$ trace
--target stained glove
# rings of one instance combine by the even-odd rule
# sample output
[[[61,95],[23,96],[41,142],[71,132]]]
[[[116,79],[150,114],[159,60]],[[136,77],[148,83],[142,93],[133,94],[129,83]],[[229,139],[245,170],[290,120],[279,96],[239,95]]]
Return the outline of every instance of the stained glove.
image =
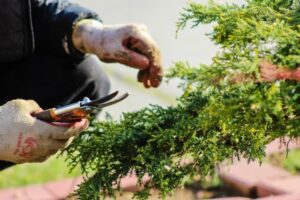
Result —
[[[87,120],[84,120],[75,124],[70,127],[64,127],[40,121],[30,115],[36,111],[40,111],[41,109],[35,101],[27,100],[13,100],[0,107],[0,160],[10,161],[14,163],[35,162],[40,162],[46,160],[51,155],[55,153],[60,149],[64,147],[68,139],[82,131],[88,126]]]
[[[139,69],[138,81],[143,83],[146,88],[153,87],[158,87],[161,82],[163,73],[161,65],[161,57],[159,49],[156,44],[150,36],[147,30],[146,26],[133,24],[127,25],[104,25],[96,20],[86,19],[88,20],[83,20],[77,23],[73,31],[72,40],[75,47],[81,52],[95,54],[104,62],[117,62]]]

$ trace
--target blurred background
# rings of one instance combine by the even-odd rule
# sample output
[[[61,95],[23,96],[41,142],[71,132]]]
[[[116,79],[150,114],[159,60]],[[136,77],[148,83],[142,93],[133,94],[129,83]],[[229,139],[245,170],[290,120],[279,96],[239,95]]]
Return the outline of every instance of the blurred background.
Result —
[[[209,64],[214,54],[218,51],[218,47],[213,44],[205,34],[212,31],[212,25],[205,25],[192,29],[188,27],[176,36],[176,23],[180,16],[180,13],[187,4],[188,0],[111,0],[107,1],[101,0],[73,0],[82,5],[97,11],[105,24],[137,23],[141,23],[146,25],[154,39],[160,47],[163,59],[163,65],[166,71],[177,61],[187,61],[192,65],[196,66],[202,63]],[[136,81],[137,71],[133,69],[117,64],[108,64],[102,63],[111,80],[112,86],[111,91],[119,91],[123,93],[127,92],[131,95],[123,102],[105,109],[105,110],[117,120],[123,112],[134,111],[151,104],[158,104],[164,106],[172,105],[176,104],[176,98],[180,96],[181,90],[177,88],[178,80],[173,80],[167,83],[165,81],[159,89],[144,89],[143,86]],[[0,172],[0,189],[39,183],[71,177],[80,175],[80,170],[76,169],[70,174],[63,157],[57,158],[55,156],[46,162],[41,164],[23,164]],[[288,166],[298,173],[300,168],[300,162],[295,163],[293,157],[287,163]],[[219,3],[229,2],[238,4],[242,4],[243,0],[218,0]],[[214,179],[212,184],[218,186],[220,182]],[[199,0],[195,2],[207,2],[207,0]],[[282,162],[276,163],[278,165],[285,165]],[[295,157],[300,155],[296,152]]]

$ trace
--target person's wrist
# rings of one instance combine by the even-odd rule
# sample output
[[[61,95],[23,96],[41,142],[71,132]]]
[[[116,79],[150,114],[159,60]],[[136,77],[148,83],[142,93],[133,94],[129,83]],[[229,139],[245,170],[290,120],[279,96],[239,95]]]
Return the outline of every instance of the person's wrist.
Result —
[[[92,51],[96,51],[92,48],[90,47],[94,45],[92,45],[95,41],[95,35],[101,36],[101,31],[104,27],[102,23],[99,21],[92,19],[85,19],[76,23],[73,30],[72,37],[72,41],[74,45],[75,48],[79,51],[83,53],[95,53]]]
[[[300,70],[298,67],[295,71],[294,69],[293,72],[291,74],[291,80],[294,80],[299,81],[300,79]]]
[[[292,74],[290,70],[284,69],[278,69],[276,73],[276,79],[279,80],[291,80],[292,78]]]

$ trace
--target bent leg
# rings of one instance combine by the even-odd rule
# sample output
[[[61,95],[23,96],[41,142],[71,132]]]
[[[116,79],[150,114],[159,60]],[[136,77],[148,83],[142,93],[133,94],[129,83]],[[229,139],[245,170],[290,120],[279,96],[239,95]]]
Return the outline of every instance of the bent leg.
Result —
[[[0,106],[10,100],[18,98],[35,100],[43,109],[54,107],[58,105],[64,105],[81,99],[86,96],[92,99],[96,99],[109,93],[110,85],[108,78],[103,70],[100,66],[100,61],[94,56],[89,56],[77,65],[74,64],[69,60],[65,58],[41,54],[34,56],[28,60],[13,65],[3,72],[1,72],[0,87],[1,94],[0,97]]]
[[[0,105],[2,105],[8,101],[19,98],[26,99],[34,99],[41,107],[45,109],[54,107],[58,105],[65,105],[80,100],[84,97],[88,97],[92,99],[96,99],[108,94],[110,88],[110,84],[108,78],[100,66],[100,61],[94,56],[89,56],[77,65],[66,59],[49,55],[36,55],[28,60],[22,62],[11,64],[2,64],[2,69],[0,75]],[[1,170],[13,165],[13,163],[2,161],[0,161],[0,170]]]

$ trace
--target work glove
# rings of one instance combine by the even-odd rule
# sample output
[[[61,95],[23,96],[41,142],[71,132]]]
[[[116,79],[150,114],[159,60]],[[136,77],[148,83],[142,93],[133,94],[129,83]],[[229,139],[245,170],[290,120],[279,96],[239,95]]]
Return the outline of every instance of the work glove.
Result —
[[[96,54],[102,61],[111,63],[112,62],[118,62],[125,65],[139,69],[138,77],[138,81],[144,84],[146,88],[159,86],[162,80],[163,73],[161,63],[161,57],[159,49],[156,44],[150,36],[147,30],[146,26],[133,24],[127,25],[104,25],[98,21],[89,19],[78,22],[75,26],[72,36],[72,40],[75,48],[84,53]]]
[[[57,125],[44,122],[32,117],[32,113],[42,110],[33,100],[13,100],[0,107],[0,160],[10,161],[14,163],[35,162],[41,162],[47,159],[51,155],[57,152],[57,151],[65,146],[68,139],[82,131],[88,126],[87,120],[83,120],[75,124],[69,124]]]

